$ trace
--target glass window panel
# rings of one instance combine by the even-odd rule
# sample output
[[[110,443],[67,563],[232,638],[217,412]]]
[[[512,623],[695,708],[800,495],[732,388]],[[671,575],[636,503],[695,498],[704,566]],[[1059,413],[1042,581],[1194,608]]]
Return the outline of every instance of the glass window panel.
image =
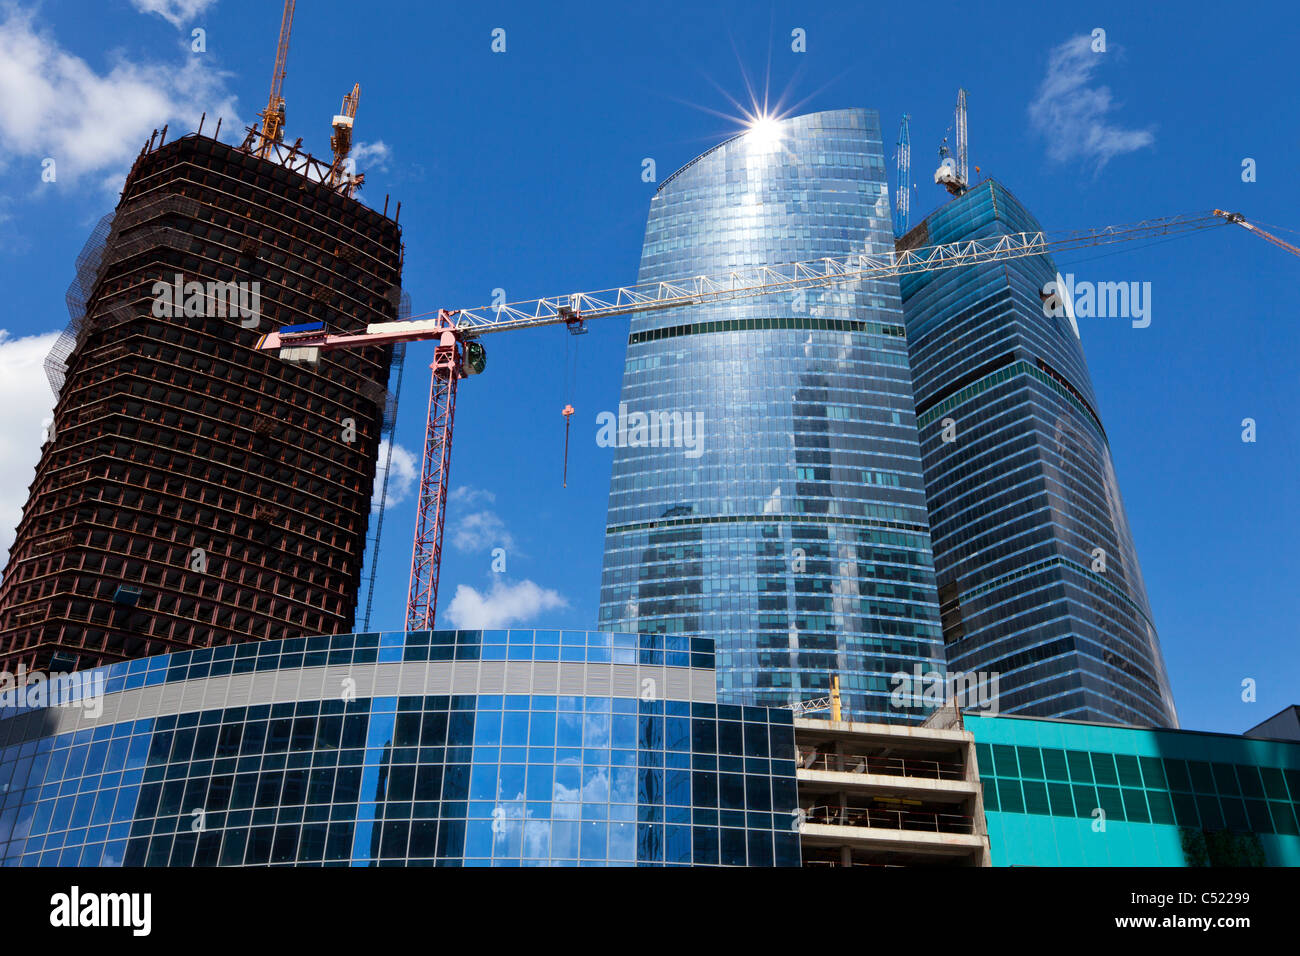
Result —
[[[1192,791],[1191,781],[1186,762],[1182,760],[1166,758],[1163,762],[1166,776],[1170,789],[1180,791]]]
[[[1040,780],[1044,778],[1043,764],[1040,752],[1037,748],[1025,747],[1017,747],[1016,750],[1019,761],[1021,775],[1027,778]],[[1025,794],[1028,798],[1028,790]]]
[[[1188,765],[1193,788],[1198,794],[1216,794],[1216,788],[1209,762],[1199,761],[1191,761]]]
[[[1151,822],[1161,824],[1175,824],[1175,817],[1172,802],[1168,793],[1158,790],[1147,790],[1147,796],[1150,810]]]
[[[1129,822],[1146,823],[1151,821],[1143,791],[1139,789],[1125,788],[1122,791],[1125,815]]]
[[[1064,781],[1069,779],[1065,754],[1063,750],[1051,749],[1043,749],[1042,756],[1046,779]]]
[[[1114,785],[1118,783],[1118,778],[1115,766],[1114,755],[1107,753],[1099,753],[1093,752],[1091,756],[1094,775],[1097,784]]]
[[[985,808],[986,812],[999,812],[998,792],[995,779],[990,777],[982,780],[982,785]]]
[[[1019,780],[1013,779],[998,779],[998,798],[1002,812],[1017,813],[1024,812],[1024,803]]]
[[[1068,784],[1058,783],[1047,783],[1052,815],[1069,817],[1074,816],[1075,812],[1071,790]],[[1062,755],[1061,768],[1064,769],[1064,760]]]
[[[1239,795],[1240,791],[1235,772],[1231,764],[1221,763],[1213,763],[1212,771],[1218,793],[1226,795]]]
[[[1092,817],[1095,809],[1100,807],[1095,786],[1081,784],[1076,784],[1072,786],[1077,817]]]
[[[1091,761],[1087,752],[1077,751],[1067,751],[1066,755],[1069,768],[1071,781],[1078,783],[1094,783]]]
[[[1046,785],[1040,781],[1034,780],[1023,780],[1023,788],[1026,812],[1037,814],[1047,814],[1051,813],[1048,798]]]
[[[1139,760],[1142,774],[1146,787],[1153,790],[1166,788],[1168,784],[1165,776],[1163,764],[1159,758],[1151,757],[1141,757]]]
[[[1115,760],[1119,778],[1119,782],[1122,787],[1142,787],[1142,779],[1137,757],[1126,754],[1116,754]]]

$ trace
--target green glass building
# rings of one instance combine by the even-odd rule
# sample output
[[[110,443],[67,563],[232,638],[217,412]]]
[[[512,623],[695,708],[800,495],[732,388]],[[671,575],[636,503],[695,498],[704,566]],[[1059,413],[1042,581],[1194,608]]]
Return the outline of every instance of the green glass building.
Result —
[[[1300,866],[1300,743],[1223,734],[1144,728],[1008,716],[989,717],[968,713],[964,723],[975,739],[993,866]]]

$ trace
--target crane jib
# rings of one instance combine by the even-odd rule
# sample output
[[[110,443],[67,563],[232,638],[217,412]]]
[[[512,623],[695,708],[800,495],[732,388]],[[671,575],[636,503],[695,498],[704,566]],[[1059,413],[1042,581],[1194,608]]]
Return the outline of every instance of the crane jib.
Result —
[[[779,265],[743,268],[712,276],[692,276],[588,293],[579,293],[463,310],[441,310],[405,320],[370,324],[364,332],[332,334],[319,327],[289,326],[261,337],[258,349],[280,350],[287,361],[314,361],[321,349],[373,346],[438,338],[430,384],[431,391],[406,618],[407,630],[434,627],[457,383],[465,374],[482,370],[484,356],[479,352],[468,354],[474,338],[491,333],[555,325],[582,328],[587,320],[758,296],[804,288],[815,288],[934,270],[943,270],[1190,232],[1218,224],[1238,224],[1299,257],[1300,249],[1246,221],[1242,215],[1216,210],[1052,237],[1041,232],[1012,234],[948,244]]]

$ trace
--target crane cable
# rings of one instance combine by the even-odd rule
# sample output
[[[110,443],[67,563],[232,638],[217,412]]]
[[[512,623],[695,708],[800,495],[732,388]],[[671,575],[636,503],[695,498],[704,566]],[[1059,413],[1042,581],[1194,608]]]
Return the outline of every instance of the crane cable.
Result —
[[[572,395],[576,386],[577,370],[577,341],[573,342],[573,352],[572,363],[570,359],[570,339],[575,337],[571,334],[565,341],[565,353],[562,377],[562,398],[565,402],[562,412],[565,424],[562,483],[562,488],[567,488],[567,462],[568,456],[571,418],[575,410],[568,400]]]

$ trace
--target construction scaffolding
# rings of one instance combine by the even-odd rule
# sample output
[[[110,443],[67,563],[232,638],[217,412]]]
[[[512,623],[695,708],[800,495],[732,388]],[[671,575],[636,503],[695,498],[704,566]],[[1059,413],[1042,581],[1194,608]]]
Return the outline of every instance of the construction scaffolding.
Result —
[[[57,400],[66,381],[67,361],[84,334],[86,323],[86,305],[98,280],[101,264],[115,215],[111,213],[102,217],[87,240],[77,258],[75,276],[64,295],[70,321],[60,335],[44,363],[46,374]]]

